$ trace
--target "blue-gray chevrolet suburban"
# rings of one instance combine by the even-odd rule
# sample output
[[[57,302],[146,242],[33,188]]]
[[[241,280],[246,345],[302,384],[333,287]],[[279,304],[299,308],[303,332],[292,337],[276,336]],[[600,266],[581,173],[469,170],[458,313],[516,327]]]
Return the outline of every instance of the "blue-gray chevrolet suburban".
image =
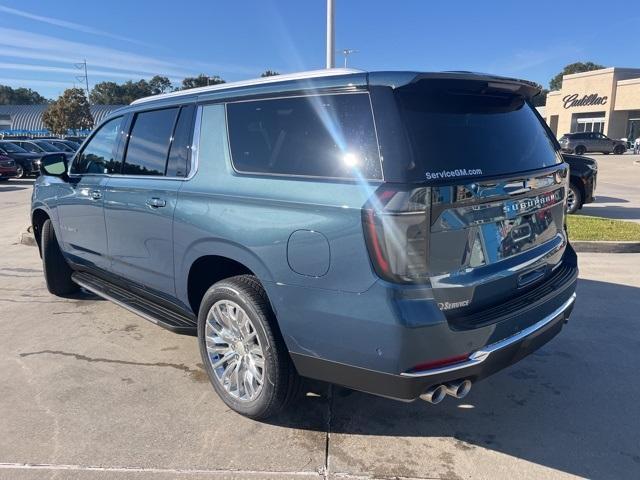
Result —
[[[53,295],[72,296],[82,287],[174,332],[195,335],[213,388],[230,408],[253,419],[265,418],[283,409],[298,393],[303,376],[394,399],[438,403],[446,397],[464,398],[474,383],[533,352],[559,333],[573,308],[578,269],[576,255],[569,243],[564,219],[569,175],[557,142],[530,102],[539,89],[528,81],[468,72],[373,72],[333,69],[190,89],[141,99],[114,113],[98,125],[71,160],[55,153],[45,158],[33,191],[31,217],[48,289]]]

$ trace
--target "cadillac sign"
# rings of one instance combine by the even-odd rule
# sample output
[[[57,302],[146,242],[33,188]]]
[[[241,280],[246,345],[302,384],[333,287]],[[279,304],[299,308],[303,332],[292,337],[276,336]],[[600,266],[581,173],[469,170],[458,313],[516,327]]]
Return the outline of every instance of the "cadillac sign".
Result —
[[[594,93],[585,95],[582,98],[578,98],[580,94],[572,94],[568,95],[563,98],[564,108],[567,109],[573,107],[589,106],[598,105],[604,105],[607,103],[608,97],[604,96],[601,97]]]

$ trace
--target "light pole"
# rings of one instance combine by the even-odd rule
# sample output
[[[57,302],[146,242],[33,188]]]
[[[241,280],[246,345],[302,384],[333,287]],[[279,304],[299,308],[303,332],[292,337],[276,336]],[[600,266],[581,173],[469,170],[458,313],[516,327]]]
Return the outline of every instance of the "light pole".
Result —
[[[326,32],[326,69],[335,68],[335,57],[334,42],[335,38],[334,21],[334,0],[327,0],[327,9]]]

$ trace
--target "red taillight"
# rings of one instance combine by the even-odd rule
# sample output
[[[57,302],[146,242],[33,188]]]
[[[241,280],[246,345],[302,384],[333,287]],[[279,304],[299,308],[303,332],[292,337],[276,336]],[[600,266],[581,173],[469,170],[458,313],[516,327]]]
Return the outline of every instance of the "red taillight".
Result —
[[[428,198],[429,191],[428,187],[410,188],[401,188],[394,186],[382,185],[363,208],[362,217],[364,233],[370,257],[376,273],[383,279],[398,283],[425,283],[428,279],[427,265],[428,219]]]
[[[462,355],[440,359],[434,361],[426,362],[417,365],[412,368],[411,371],[421,371],[439,368],[452,365],[463,362],[469,359],[469,355],[467,354]]]

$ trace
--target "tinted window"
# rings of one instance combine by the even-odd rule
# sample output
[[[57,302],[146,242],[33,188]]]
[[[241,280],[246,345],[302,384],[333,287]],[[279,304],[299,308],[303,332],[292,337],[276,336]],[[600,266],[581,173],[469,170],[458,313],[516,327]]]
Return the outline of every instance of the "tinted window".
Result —
[[[58,148],[58,150],[66,152],[73,152],[73,149],[67,145],[61,142],[52,142],[51,144],[56,147]]]
[[[59,152],[60,150],[53,145],[47,142],[41,141],[37,142],[33,142],[39,147],[43,150],[47,152]]]
[[[174,128],[178,108],[171,108],[140,113],[136,114],[134,118],[124,162],[123,173],[130,175],[164,175],[169,146]]]
[[[36,153],[42,153],[43,151],[44,150],[35,144],[28,142],[22,142],[21,141],[20,146],[29,152]]]
[[[81,153],[76,156],[72,168],[71,173],[81,174],[86,173],[103,174],[116,173],[119,169],[119,164],[115,160],[115,151],[121,126],[122,116],[109,121],[103,125],[89,141]]]
[[[520,172],[550,166],[559,162],[554,143],[539,119],[522,97],[501,91],[484,92],[478,82],[461,82],[455,85],[451,82],[425,81],[426,85],[398,89],[396,93],[413,152],[413,158],[405,165],[410,177],[418,179],[455,181],[456,178],[473,177]]]
[[[6,152],[11,153],[28,153],[26,150],[19,146],[13,143],[9,142],[3,142],[0,144],[0,148]]]
[[[173,140],[171,144],[167,165],[166,176],[184,177],[188,175],[189,155],[190,151],[193,115],[195,108],[192,104],[181,109],[173,136]]]
[[[370,102],[368,94],[346,94],[303,97],[231,103],[227,105],[230,143],[234,168],[242,172],[313,176],[321,177],[381,179],[381,169]]]

